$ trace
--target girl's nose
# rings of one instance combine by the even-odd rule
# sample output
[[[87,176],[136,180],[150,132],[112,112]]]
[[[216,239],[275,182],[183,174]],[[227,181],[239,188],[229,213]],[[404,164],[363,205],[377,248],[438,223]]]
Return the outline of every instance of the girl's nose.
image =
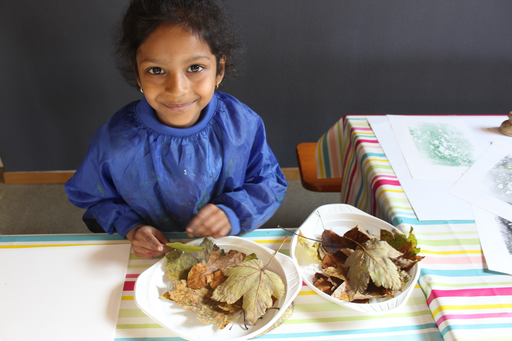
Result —
[[[174,97],[178,97],[184,94],[188,91],[189,87],[187,76],[181,73],[173,73],[175,74],[170,74],[167,80],[166,85],[166,92]]]

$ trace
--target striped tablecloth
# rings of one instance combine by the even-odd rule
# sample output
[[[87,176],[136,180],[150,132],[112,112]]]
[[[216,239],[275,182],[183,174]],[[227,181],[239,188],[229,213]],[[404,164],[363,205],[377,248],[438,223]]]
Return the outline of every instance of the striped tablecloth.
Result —
[[[360,116],[346,116],[339,121],[323,136],[319,139],[316,153],[318,178],[342,177],[341,203],[352,205],[364,211],[389,222],[406,233],[412,225],[422,251],[421,255],[427,257],[421,262],[422,270],[419,282],[421,293],[417,290],[415,299],[425,299],[431,313],[444,340],[470,341],[483,340],[512,340],[512,276],[491,271],[487,269],[479,241],[477,229],[474,221],[433,221],[423,222],[418,220],[395,174],[366,119]]]
[[[304,285],[294,302],[294,313],[282,326],[256,339],[267,340],[351,340],[356,339],[362,341],[370,340],[389,341],[440,341],[442,338],[427,305],[424,294],[420,286],[416,285],[411,297],[405,306],[390,313],[382,315],[362,315],[325,300]],[[133,290],[137,277],[157,261],[138,259],[132,251],[129,259],[115,334],[115,341],[176,341],[182,339],[173,335],[139,310],[134,300]],[[80,247],[81,245],[123,243],[128,242],[116,235],[112,236],[100,234],[92,235],[59,235],[37,236],[0,236],[0,248],[55,247]],[[272,249],[277,249],[288,232],[278,229],[261,229],[243,236]],[[186,241],[186,234],[166,234],[171,240]],[[280,250],[285,254],[289,253],[289,241]]]

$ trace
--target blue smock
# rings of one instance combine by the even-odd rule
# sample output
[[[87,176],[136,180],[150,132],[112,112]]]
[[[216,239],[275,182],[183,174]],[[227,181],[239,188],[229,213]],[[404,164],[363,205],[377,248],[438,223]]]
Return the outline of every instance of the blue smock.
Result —
[[[164,231],[183,231],[196,213],[207,203],[213,203],[225,212],[231,224],[230,235],[244,234],[259,227],[271,217],[283,201],[287,187],[286,180],[275,157],[267,143],[264,125],[260,117],[244,104],[228,94],[216,92],[207,106],[203,109],[199,122],[188,128],[175,128],[164,125],[157,118],[154,110],[145,99],[133,102],[120,109],[109,121],[96,132],[89,145],[89,150],[81,166],[65,186],[70,203],[87,210],[83,218],[93,216],[107,233],[117,232],[124,237],[129,230],[139,224],[146,224]]]

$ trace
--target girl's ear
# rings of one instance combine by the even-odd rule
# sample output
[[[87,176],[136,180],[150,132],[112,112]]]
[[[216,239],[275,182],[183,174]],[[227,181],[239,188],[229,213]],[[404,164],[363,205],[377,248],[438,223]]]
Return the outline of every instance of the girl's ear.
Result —
[[[225,70],[226,56],[222,56],[219,60],[218,64],[218,68],[216,78],[216,84],[220,84],[220,83],[223,79],[225,72]]]

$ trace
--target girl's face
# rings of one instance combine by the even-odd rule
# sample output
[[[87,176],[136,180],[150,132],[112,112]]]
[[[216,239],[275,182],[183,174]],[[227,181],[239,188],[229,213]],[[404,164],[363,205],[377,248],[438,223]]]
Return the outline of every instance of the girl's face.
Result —
[[[138,74],[138,84],[143,90],[147,101],[156,112],[158,119],[164,124],[171,127],[184,128],[194,125],[198,120],[202,110],[210,101],[214,93],[216,84],[220,83],[224,75],[225,57],[219,61],[219,70],[217,74],[217,62],[207,43],[194,34],[184,29],[181,25],[173,24],[162,24],[150,34],[146,41],[140,46],[136,55]]]

